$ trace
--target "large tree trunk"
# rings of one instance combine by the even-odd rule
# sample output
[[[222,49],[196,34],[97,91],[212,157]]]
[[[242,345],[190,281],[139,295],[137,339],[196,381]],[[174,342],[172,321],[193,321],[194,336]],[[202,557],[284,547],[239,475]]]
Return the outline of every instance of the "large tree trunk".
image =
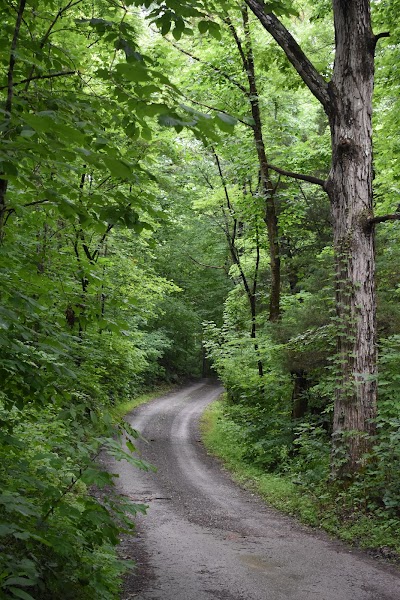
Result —
[[[285,27],[273,13],[267,13],[261,0],[245,0],[248,5],[263,25],[285,52],[287,57],[316,98],[320,101],[329,119],[332,143],[332,167],[328,180],[324,186],[329,195],[332,207],[336,264],[336,287],[338,334],[338,382],[335,397],[334,421],[334,470],[338,476],[351,474],[362,468],[363,456],[370,446],[370,437],[374,432],[373,421],[376,413],[377,377],[376,352],[376,323],[374,233],[369,220],[373,215],[372,196],[372,99],[374,76],[374,52],[376,40],[371,27],[369,0],[333,0],[336,49],[333,77],[329,85],[321,76]]]
[[[374,70],[374,53],[375,39],[371,30],[369,3],[365,0],[333,0],[335,21],[336,51],[334,72],[330,88],[332,107],[329,113],[332,142],[332,168],[326,188],[330,198],[332,207],[336,264],[336,308],[338,323],[337,351],[340,370],[335,399],[333,434],[336,448],[346,449],[348,456],[338,470],[343,473],[356,471],[362,465],[362,456],[368,448],[368,434],[373,433],[373,420],[376,410],[376,338],[375,265],[373,228],[368,225],[368,218],[372,216],[372,101]]]

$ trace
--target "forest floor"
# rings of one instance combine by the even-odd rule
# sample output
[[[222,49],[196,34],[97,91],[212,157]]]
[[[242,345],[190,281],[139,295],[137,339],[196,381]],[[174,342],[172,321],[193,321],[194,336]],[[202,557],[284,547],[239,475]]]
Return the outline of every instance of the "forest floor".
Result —
[[[206,406],[220,395],[222,388],[216,383],[203,381],[173,392],[140,407],[128,417],[129,422],[148,440],[140,443],[141,457],[157,467],[157,473],[139,471],[127,464],[110,462],[109,469],[119,475],[120,491],[135,502],[144,502],[149,506],[148,515],[137,519],[137,537],[127,536],[122,541],[120,554],[137,562],[137,570],[126,577],[122,596],[124,600],[303,600],[398,600],[400,596],[400,573],[397,568],[373,559],[363,552],[351,548],[319,531],[301,525],[295,520],[265,505],[257,496],[235,484],[217,459],[207,454],[200,440],[199,420]]]

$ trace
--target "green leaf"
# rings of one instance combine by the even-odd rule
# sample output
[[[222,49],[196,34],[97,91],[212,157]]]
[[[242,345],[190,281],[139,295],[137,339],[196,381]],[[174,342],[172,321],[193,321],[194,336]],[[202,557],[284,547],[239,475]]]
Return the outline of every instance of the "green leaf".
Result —
[[[175,26],[172,32],[173,37],[178,41],[179,41],[183,34],[185,29],[185,24],[183,20],[184,19],[179,19],[175,21]]]
[[[199,31],[201,34],[205,34],[208,31],[209,27],[209,22],[203,20],[198,22],[198,27]]]
[[[0,161],[0,165],[1,179],[5,179],[9,176],[18,176],[18,170],[16,166],[16,165],[9,161]]]
[[[4,585],[10,586],[11,585],[18,585],[26,587],[29,586],[35,585],[36,581],[33,580],[25,577],[15,576],[13,576],[8,578],[4,581]]]
[[[30,128],[23,128],[21,132],[20,131],[20,136],[26,138],[30,138],[36,135],[36,131],[34,129]]]
[[[197,119],[194,119],[186,121],[177,115],[173,113],[167,114],[161,114],[158,118],[159,124],[168,127],[174,127],[178,126],[182,127],[189,126],[193,126],[197,124]]]
[[[121,508],[122,508],[123,511],[128,513],[134,515],[134,516],[139,512],[143,514],[147,514],[148,506],[148,505],[129,502],[123,504]]]
[[[95,485],[99,487],[103,487],[107,485],[111,485],[114,479],[113,475],[105,471],[100,470],[95,468],[90,467],[85,469],[82,474],[81,479],[85,484],[90,485]]]
[[[32,596],[23,590],[17,588],[11,587],[10,586],[9,590],[13,595],[14,597],[19,598],[23,600],[35,600]]]
[[[75,19],[75,23],[79,25],[80,24],[88,24],[96,29],[97,33],[103,33],[110,30],[115,24],[114,22],[110,21],[100,18],[94,18],[88,19],[83,18],[79,19]]]
[[[151,141],[152,139],[152,133],[151,129],[147,126],[143,125],[141,130],[140,135],[144,140]]]
[[[166,13],[157,21],[157,25],[160,26],[161,24],[161,35],[166,36],[169,32],[171,28],[172,23],[168,13]]]
[[[129,440],[127,440],[126,443],[127,448],[132,452],[135,452],[136,450],[136,448],[133,443]]]
[[[25,121],[29,125],[30,125],[32,129],[39,133],[46,133],[52,131],[54,127],[54,116],[47,116],[35,114],[27,114],[23,116]]]
[[[17,530],[16,529],[15,525],[10,525],[3,523],[1,523],[0,526],[0,536],[7,536],[15,532]]]
[[[121,161],[121,160],[113,158],[108,156],[104,156],[103,159],[104,164],[110,172],[112,176],[123,179],[130,179],[132,176],[132,169]]]
[[[183,30],[181,30],[175,27],[173,31],[172,30],[172,34],[176,41],[178,41],[180,40],[182,36]]]
[[[215,121],[219,128],[223,131],[228,133],[232,133],[237,122],[237,119],[232,116],[225,113],[218,112],[215,118]]]
[[[151,74],[146,67],[142,64],[136,62],[134,63],[119,63],[115,68],[116,72],[121,76],[128,81],[133,82],[151,81]]]
[[[16,512],[21,514],[25,516],[36,516],[39,514],[36,506],[21,495],[15,492],[5,492],[2,494],[0,494],[0,504],[2,504],[7,512]]]
[[[210,21],[208,24],[208,29],[211,36],[218,40],[221,40],[221,31],[219,26],[217,23]]]
[[[132,47],[131,43],[124,39],[121,38],[116,41],[115,45],[116,49],[122,49],[125,53],[126,59],[132,58],[138,61],[143,61],[143,56],[133,47]]]

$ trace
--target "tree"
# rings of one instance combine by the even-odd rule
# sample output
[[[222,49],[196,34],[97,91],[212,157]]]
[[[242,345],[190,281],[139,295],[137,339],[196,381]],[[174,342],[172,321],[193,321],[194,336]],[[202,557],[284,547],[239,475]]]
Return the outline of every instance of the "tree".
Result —
[[[328,119],[331,132],[331,171],[326,180],[311,176],[294,173],[269,165],[281,174],[320,185],[329,196],[333,219],[336,277],[337,345],[338,379],[335,397],[334,424],[334,444],[346,452],[337,473],[350,474],[361,468],[365,451],[369,448],[374,431],[377,397],[376,316],[374,230],[376,223],[400,218],[398,214],[374,218],[372,190],[372,98],[374,83],[374,55],[377,42],[386,32],[374,36],[371,23],[371,3],[366,0],[333,0],[332,5],[335,36],[335,53],[332,77],[329,83],[317,70],[278,16],[289,16],[296,13],[291,2],[277,2],[265,3],[258,0],[244,0],[267,32],[271,34],[303,81],[320,103]],[[166,34],[174,23],[173,35],[178,40],[184,30],[183,20],[193,16],[208,20],[199,22],[199,29],[217,37],[214,24],[209,17],[210,6],[197,3],[195,9],[183,1],[173,10],[166,10],[162,7],[154,10],[155,21]],[[223,16],[227,6],[217,4],[212,15]]]
[[[281,275],[279,239],[278,234],[278,222],[274,197],[279,184],[274,185],[271,179],[264,140],[258,88],[248,12],[247,7],[242,7],[241,12],[244,37],[243,45],[230,19],[225,19],[233,37],[241,58],[243,69],[246,74],[248,82],[248,88],[246,95],[251,107],[253,135],[259,163],[259,192],[265,201],[265,214],[264,218],[268,233],[271,279],[271,286],[269,306],[269,319],[276,322],[280,316]]]
[[[166,374],[160,362],[171,341],[159,321],[168,297],[179,290],[154,268],[152,235],[162,221],[154,163],[156,150],[151,141],[153,131],[160,129],[156,118],[171,112],[173,90],[168,81],[139,50],[136,37],[141,22],[125,8],[104,0],[94,2],[67,0],[62,6],[39,0],[2,3],[1,47],[9,50],[0,57],[0,335],[0,533],[0,596],[10,598],[56,597],[115,598],[122,569],[112,548],[119,543],[121,530],[135,527],[129,516],[145,506],[120,501],[112,491],[114,477],[97,464],[103,448],[139,467],[141,463],[133,456],[135,432],[116,418],[114,408],[139,392],[150,379],[152,385]],[[198,118],[178,110],[173,114],[177,127],[198,122]],[[127,432],[126,453],[122,446],[123,431]],[[85,486],[97,486],[96,496]],[[99,489],[109,484],[106,495]],[[178,366],[172,361],[171,372]]]
[[[247,4],[267,31],[272,35],[309,89],[322,105],[328,118],[331,131],[332,157],[331,171],[327,180],[320,182],[328,194],[332,206],[336,272],[336,305],[338,324],[337,351],[339,366],[339,375],[335,401],[334,420],[334,437],[337,444],[344,445],[348,453],[340,468],[340,473],[351,473],[361,468],[363,455],[370,445],[370,437],[374,432],[374,418],[376,414],[377,386],[375,274],[374,227],[372,188],[372,99],[374,80],[374,55],[376,43],[385,34],[373,35],[369,1],[363,0],[332,0],[335,32],[335,58],[332,78],[329,83],[322,77],[280,20],[259,0],[246,0]]]
[[[251,224],[255,234],[255,259],[253,272],[251,276],[246,275],[242,265],[241,254],[238,248],[238,238],[243,235],[244,224],[238,217],[238,213],[232,203],[229,192],[223,173],[219,157],[214,150],[214,156],[223,189],[226,202],[226,207],[220,206],[224,222],[223,227],[232,262],[237,267],[239,274],[239,278],[245,291],[249,306],[251,318],[250,338],[253,340],[255,353],[257,358],[257,365],[259,375],[262,379],[264,370],[262,360],[260,356],[257,338],[257,289],[259,277],[260,263],[260,253],[259,226],[257,222],[257,214],[253,214],[253,223]],[[247,194],[243,193],[245,203],[247,200]]]

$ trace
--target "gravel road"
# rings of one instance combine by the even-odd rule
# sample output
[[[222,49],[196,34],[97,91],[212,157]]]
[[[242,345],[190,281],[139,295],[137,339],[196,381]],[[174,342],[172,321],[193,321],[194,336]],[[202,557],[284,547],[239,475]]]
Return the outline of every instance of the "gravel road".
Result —
[[[293,520],[264,505],[256,496],[238,487],[213,457],[208,456],[199,440],[198,422],[204,408],[222,392],[219,385],[205,381],[191,385],[177,392],[168,394],[136,410],[129,418],[130,423],[141,432],[149,443],[141,443],[142,457],[158,467],[157,473],[143,473],[124,463],[111,464],[110,469],[119,473],[120,491],[132,499],[149,505],[148,516],[138,518],[138,537],[126,537],[122,543],[122,554],[138,563],[138,574],[127,576],[122,599],[130,600],[400,600],[400,573],[395,567],[387,566],[320,533],[300,525]]]

